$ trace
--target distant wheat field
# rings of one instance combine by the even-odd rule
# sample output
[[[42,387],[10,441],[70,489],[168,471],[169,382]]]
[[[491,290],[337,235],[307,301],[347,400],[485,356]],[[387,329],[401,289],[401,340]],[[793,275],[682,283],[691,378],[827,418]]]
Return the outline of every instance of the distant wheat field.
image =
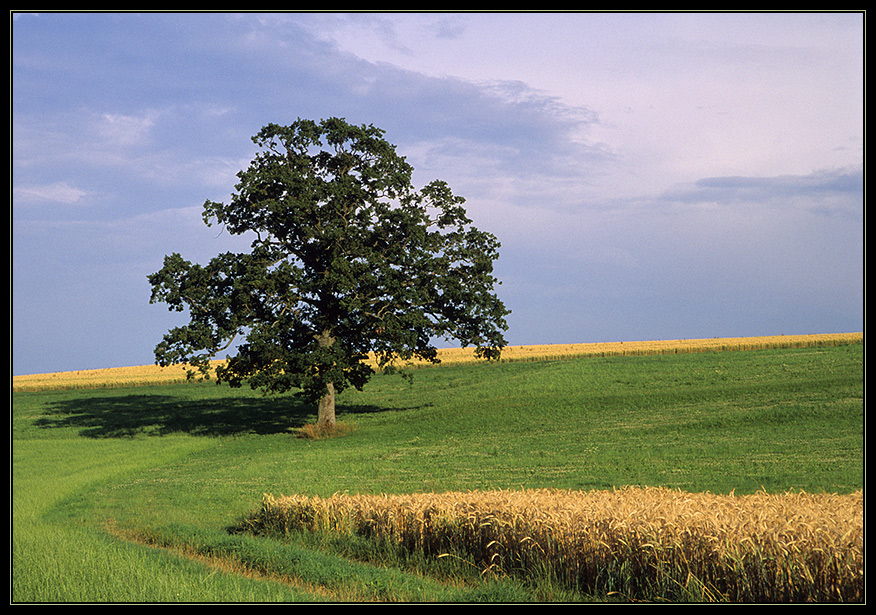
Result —
[[[502,350],[502,361],[520,361],[562,359],[576,357],[649,355],[734,350],[745,350],[818,346],[830,346],[863,342],[863,332],[848,333],[693,339],[642,341],[509,346]],[[13,392],[65,389],[79,389],[166,384],[185,381],[187,377],[187,365],[162,367],[155,365],[136,366],[13,376]],[[438,357],[443,365],[476,362],[471,348],[438,349]],[[415,367],[429,365],[425,362],[414,362],[408,365]]]

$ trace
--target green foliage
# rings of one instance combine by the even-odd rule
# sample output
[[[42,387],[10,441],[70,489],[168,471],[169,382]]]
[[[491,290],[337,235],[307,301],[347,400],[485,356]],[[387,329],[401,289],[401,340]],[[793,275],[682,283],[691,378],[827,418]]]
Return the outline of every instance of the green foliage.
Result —
[[[363,361],[374,351],[382,367],[399,358],[435,361],[434,338],[456,339],[463,346],[474,346],[479,357],[497,358],[504,344],[506,308],[494,293],[493,263],[498,256],[499,243],[493,235],[474,229],[463,207],[464,199],[453,194],[445,182],[435,180],[417,192],[411,184],[412,168],[383,137],[383,131],[371,126],[353,126],[336,117],[318,123],[302,119],[289,126],[267,125],[252,140],[262,149],[247,169],[238,174],[240,181],[229,203],[205,202],[203,216],[207,224],[219,223],[230,233],[254,236],[250,254],[221,254],[204,266],[187,262],[178,253],[166,257],[162,270],[149,276],[153,302],[166,302],[171,310],[189,310],[191,323],[171,330],[155,350],[158,364],[189,363],[206,373],[211,358],[239,334],[247,337],[235,356],[217,370],[217,377],[237,388],[247,381],[252,388],[270,392],[298,391],[312,402],[352,386],[359,389],[372,377],[373,369]]]
[[[500,579],[478,586],[480,570],[436,570],[417,585],[413,573],[350,565],[347,556],[368,557],[361,545],[282,544],[227,535],[226,531],[259,504],[264,494],[398,493],[528,487],[598,489],[640,484],[716,493],[797,490],[847,493],[864,487],[863,344],[850,346],[450,366],[420,370],[415,388],[397,378],[377,376],[364,391],[349,389],[339,396],[340,419],[354,428],[344,437],[319,440],[301,439],[293,430],[314,420],[314,407],[289,396],[265,397],[254,391],[197,383],[163,386],[14,394],[12,419],[13,463],[13,601],[203,601],[422,600],[575,600],[540,579],[538,589]],[[183,553],[232,558],[264,574],[290,572],[294,559],[300,583],[269,576],[259,581],[184,559]],[[107,535],[108,526],[152,544],[147,547]]]

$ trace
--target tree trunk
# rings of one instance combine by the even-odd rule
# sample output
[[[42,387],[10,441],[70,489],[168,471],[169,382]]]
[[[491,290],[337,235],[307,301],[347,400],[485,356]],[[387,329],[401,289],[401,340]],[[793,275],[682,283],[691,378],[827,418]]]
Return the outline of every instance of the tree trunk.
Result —
[[[335,425],[335,391],[333,383],[326,383],[327,390],[318,403],[318,414],[317,429],[320,431],[330,431],[334,429]]]
[[[334,429],[335,425],[335,388],[331,381],[326,384],[326,391],[318,403],[318,410],[317,429],[320,431],[330,431]],[[329,329],[324,329],[320,335],[316,336],[318,342],[321,347],[329,348],[334,344],[335,340]]]

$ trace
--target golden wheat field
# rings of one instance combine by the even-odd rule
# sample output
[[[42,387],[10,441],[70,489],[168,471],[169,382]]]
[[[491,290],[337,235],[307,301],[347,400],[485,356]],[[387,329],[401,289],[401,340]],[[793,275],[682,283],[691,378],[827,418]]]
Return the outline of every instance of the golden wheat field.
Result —
[[[621,596],[662,595],[684,588],[684,595],[705,601],[756,602],[860,602],[864,596],[863,492],[846,495],[795,493],[778,494],[720,495],[655,488],[628,487],[620,490],[586,492],[555,490],[456,492],[403,495],[338,495],[328,498],[266,495],[260,508],[242,527],[253,533],[321,532],[363,535],[403,551],[435,558],[452,554],[498,574],[527,574],[537,570],[575,588],[613,592]]]
[[[749,337],[620,342],[510,346],[503,349],[501,361],[519,361],[553,359],[589,356],[614,356],[777,348],[799,347],[856,343],[863,341],[863,332],[852,333]],[[187,366],[162,367],[155,365],[137,366],[13,376],[13,392],[74,388],[99,388],[173,383],[186,381]],[[472,348],[438,349],[438,356],[443,364],[457,364],[475,361]],[[421,366],[426,364],[414,362],[413,366]]]

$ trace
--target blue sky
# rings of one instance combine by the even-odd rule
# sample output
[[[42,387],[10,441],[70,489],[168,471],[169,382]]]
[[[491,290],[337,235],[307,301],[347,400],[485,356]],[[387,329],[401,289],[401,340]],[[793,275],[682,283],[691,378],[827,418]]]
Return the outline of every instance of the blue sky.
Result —
[[[424,13],[11,13],[12,353],[14,374],[149,364],[163,333],[184,320],[161,305],[150,305],[147,275],[160,269],[164,255],[175,252],[202,264],[224,250],[246,250],[249,242],[202,223],[204,200],[226,201],[255,152],[250,137],[266,124],[336,116],[380,127],[414,167],[417,186],[442,178],[462,197],[477,227],[494,233],[502,243],[498,293],[511,311],[507,336],[511,345],[863,331],[863,14],[852,13]]]

